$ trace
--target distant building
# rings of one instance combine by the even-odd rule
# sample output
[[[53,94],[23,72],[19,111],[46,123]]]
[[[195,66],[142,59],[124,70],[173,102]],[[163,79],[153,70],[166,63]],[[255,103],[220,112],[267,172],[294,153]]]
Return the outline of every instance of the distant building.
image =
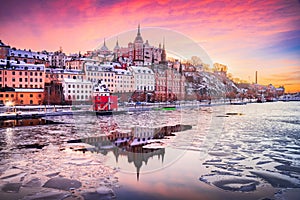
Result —
[[[0,39],[0,59],[7,59],[7,57],[9,53],[10,46],[9,45],[5,45]]]
[[[102,62],[116,60],[120,61],[120,58],[123,62],[125,60],[129,65],[140,66],[144,66],[144,65],[148,66],[154,63],[158,64],[163,60],[161,59],[166,59],[166,54],[160,44],[158,48],[150,45],[147,39],[144,43],[144,41],[141,34],[140,25],[138,25],[138,29],[137,34],[133,42],[129,42],[127,47],[119,47],[119,41],[117,40],[113,51],[109,51],[111,50],[106,46],[105,39],[102,48],[98,49],[93,53],[89,53],[88,55],[92,56],[93,59],[97,59]]]
[[[83,72],[84,68],[84,63],[91,60],[91,59],[79,57],[74,57],[65,61],[66,67],[66,69],[73,70],[82,70]]]
[[[226,65],[218,63],[215,63],[213,64],[214,68],[214,73],[216,73],[223,76],[226,76],[228,68]]]
[[[10,48],[8,54],[7,59],[10,60],[14,60],[18,62],[20,62],[22,61],[29,64],[43,64],[46,66],[44,67],[49,67],[50,63],[49,64],[48,54],[46,51],[40,52],[34,52],[29,49],[29,50],[24,49],[24,50],[17,49],[13,47],[14,48]]]
[[[62,49],[61,49],[58,51],[49,53],[48,59],[49,57],[49,63],[51,67],[58,68],[66,68],[66,64],[67,58],[68,58],[66,54],[62,52]]]

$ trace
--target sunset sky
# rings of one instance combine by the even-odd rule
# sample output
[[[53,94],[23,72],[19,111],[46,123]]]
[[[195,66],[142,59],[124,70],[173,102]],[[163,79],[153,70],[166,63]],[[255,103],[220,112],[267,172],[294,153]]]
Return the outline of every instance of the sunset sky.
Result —
[[[150,44],[157,45],[151,41],[151,35],[146,38],[142,30],[151,27],[158,27],[179,32],[192,40],[204,49],[213,61],[228,65],[229,71],[233,76],[249,81],[254,81],[255,70],[259,73],[258,81],[262,84],[284,85],[288,92],[300,91],[300,0],[247,0],[243,1],[227,0],[223,1],[211,0],[192,1],[184,0],[170,1],[166,0],[146,1],[135,0],[131,1],[113,0],[108,1],[102,0],[18,0],[0,0],[0,23],[1,27],[0,38],[4,43],[16,48],[25,49],[55,51],[61,46],[66,53],[76,53],[94,49],[102,44],[104,38],[110,38],[124,32],[136,29],[138,24],[141,23],[142,35],[144,40],[148,39]],[[177,41],[165,36],[166,40],[166,48]],[[130,41],[119,41],[125,44]],[[132,34],[133,41],[136,34]],[[112,45],[107,47],[112,49]]]

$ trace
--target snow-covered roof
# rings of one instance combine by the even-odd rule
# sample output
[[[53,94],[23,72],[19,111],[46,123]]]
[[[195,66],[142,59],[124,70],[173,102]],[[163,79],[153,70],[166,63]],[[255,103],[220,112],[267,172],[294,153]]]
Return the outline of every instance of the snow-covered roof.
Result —
[[[43,60],[48,60],[48,55],[43,53],[37,52],[33,52],[30,50],[25,50],[25,49],[23,50],[11,48],[9,51],[9,56],[17,56],[27,58],[33,58]]]
[[[46,68],[45,71],[46,73],[50,73],[59,74],[57,73],[64,74],[83,74],[85,73],[81,70],[71,69],[58,69]]]
[[[116,74],[119,75],[126,75],[131,76],[132,74],[129,70],[121,69],[115,69]]]
[[[138,74],[154,74],[154,71],[153,73],[152,69],[147,68],[149,67],[137,66],[130,66],[131,70],[132,68],[133,73]]]
[[[30,88],[15,88],[15,92],[44,92],[44,89],[40,89]]]
[[[78,79],[64,78],[63,81],[65,83],[76,83],[80,84],[78,83],[83,84],[93,84],[89,81],[83,80],[82,79]]]
[[[11,60],[0,59],[0,66],[2,67],[6,67],[7,62],[8,60],[10,64],[10,68],[13,68],[15,70],[38,70],[43,71],[45,67],[45,65],[43,64],[29,64],[21,61],[17,61]]]
[[[103,80],[98,80],[98,81],[94,86],[94,92],[97,93],[109,93],[110,91],[106,84]]]

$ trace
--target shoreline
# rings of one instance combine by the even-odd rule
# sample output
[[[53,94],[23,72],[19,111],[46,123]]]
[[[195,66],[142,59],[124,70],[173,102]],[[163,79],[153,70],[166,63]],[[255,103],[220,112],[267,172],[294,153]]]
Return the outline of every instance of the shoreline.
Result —
[[[19,109],[19,111],[13,112],[6,112],[0,113],[0,121],[11,120],[33,119],[51,116],[76,115],[80,114],[103,115],[112,115],[136,112],[153,111],[164,110],[166,111],[180,109],[187,109],[201,107],[207,107],[229,105],[245,105],[249,103],[258,103],[253,101],[220,101],[210,102],[204,101],[206,102],[192,101],[184,101],[186,102],[172,103],[147,103],[139,105],[121,106],[118,110],[110,111],[105,111],[101,112],[97,111],[93,111],[86,109],[92,105],[79,105],[73,108],[75,110],[72,110],[72,106],[61,106],[57,105],[51,106],[16,106],[15,109]],[[26,110],[34,109],[39,109],[36,111],[21,111]],[[53,111],[48,111],[49,109],[53,109]],[[265,102],[268,103],[274,103],[272,102]],[[44,109],[46,111],[40,111]]]

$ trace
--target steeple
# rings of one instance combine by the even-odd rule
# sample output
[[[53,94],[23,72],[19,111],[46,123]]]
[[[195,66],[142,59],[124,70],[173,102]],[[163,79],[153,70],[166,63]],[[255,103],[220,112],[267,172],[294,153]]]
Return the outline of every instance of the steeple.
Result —
[[[104,42],[102,47],[101,48],[102,51],[108,51],[110,49],[107,48],[105,39],[104,37]]]
[[[138,30],[137,35],[135,39],[134,43],[139,43],[143,44],[143,41],[140,30],[140,24],[138,24]]]
[[[140,36],[141,36],[140,29],[140,24],[138,24],[138,31],[137,35]]]
[[[118,41],[118,37],[116,43],[116,44],[114,48],[114,50],[116,50],[120,49],[120,47]]]
[[[167,64],[166,54],[165,45],[165,39],[163,36],[163,47],[161,55],[161,63],[163,64]]]

